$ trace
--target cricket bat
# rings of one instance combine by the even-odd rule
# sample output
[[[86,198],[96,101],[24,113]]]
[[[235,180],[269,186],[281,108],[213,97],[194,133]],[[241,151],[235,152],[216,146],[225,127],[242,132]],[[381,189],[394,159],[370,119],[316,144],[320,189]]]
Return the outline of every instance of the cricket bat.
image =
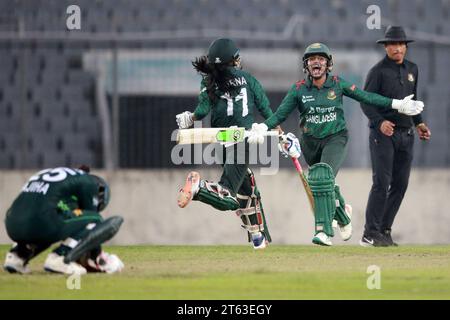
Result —
[[[304,174],[300,163],[297,158],[291,157],[293,158],[291,158],[297,171],[299,175],[307,195],[310,205],[313,214],[314,216],[314,200],[312,192],[308,182]]]
[[[183,129],[179,129],[177,135],[177,144],[185,144],[218,143],[235,143],[242,142],[248,136],[249,132],[242,127],[236,128],[199,128]],[[273,130],[266,133],[267,136],[278,136],[279,134],[277,130]]]

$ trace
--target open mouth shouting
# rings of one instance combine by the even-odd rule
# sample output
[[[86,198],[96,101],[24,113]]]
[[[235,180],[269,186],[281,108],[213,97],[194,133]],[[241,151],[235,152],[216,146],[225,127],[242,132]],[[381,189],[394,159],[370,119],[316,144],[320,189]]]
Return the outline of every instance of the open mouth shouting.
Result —
[[[311,65],[310,66],[310,72],[312,77],[316,78],[320,78],[325,72],[325,66],[319,63],[315,63]]]

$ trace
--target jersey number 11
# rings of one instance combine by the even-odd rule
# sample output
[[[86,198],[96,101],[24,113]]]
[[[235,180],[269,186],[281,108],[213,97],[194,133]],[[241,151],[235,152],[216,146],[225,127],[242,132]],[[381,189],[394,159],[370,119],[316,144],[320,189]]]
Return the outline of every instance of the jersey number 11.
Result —
[[[246,88],[241,88],[240,93],[235,97],[233,102],[233,99],[228,92],[220,97],[224,99],[227,101],[227,116],[233,116],[233,114],[234,102],[238,102],[238,101],[242,100],[242,117],[244,117],[249,114],[248,113],[248,105],[247,92]]]

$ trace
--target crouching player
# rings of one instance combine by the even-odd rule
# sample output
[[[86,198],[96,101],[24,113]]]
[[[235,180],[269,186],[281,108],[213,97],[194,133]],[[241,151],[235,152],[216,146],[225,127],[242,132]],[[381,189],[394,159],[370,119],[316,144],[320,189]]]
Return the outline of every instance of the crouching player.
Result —
[[[4,267],[9,273],[29,273],[28,262],[56,242],[62,241],[59,246],[48,255],[43,267],[46,271],[67,274],[84,274],[88,271],[112,273],[120,271],[125,267],[122,261],[115,255],[111,255],[101,250],[101,244],[112,238],[118,231],[124,219],[117,216],[103,219],[100,213],[108,204],[110,197],[110,190],[105,180],[95,175],[89,174],[89,168],[84,165],[81,169],[63,168],[45,169],[32,176],[23,187],[21,192],[7,211],[5,222],[8,235],[15,243],[6,256]]]

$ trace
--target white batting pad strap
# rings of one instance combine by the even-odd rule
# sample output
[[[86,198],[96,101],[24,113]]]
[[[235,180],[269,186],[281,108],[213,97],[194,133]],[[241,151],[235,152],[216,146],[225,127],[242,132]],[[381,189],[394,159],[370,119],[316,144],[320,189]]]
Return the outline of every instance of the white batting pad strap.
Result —
[[[236,194],[237,198],[243,200],[247,200],[251,198],[252,197],[244,195],[238,194],[237,195]]]
[[[262,225],[241,225],[242,227],[248,231],[248,232],[253,233],[264,231],[264,226]]]
[[[249,208],[241,208],[237,210],[236,209],[236,214],[239,216],[243,215],[248,216],[256,214],[256,212],[255,207],[251,207]]]

